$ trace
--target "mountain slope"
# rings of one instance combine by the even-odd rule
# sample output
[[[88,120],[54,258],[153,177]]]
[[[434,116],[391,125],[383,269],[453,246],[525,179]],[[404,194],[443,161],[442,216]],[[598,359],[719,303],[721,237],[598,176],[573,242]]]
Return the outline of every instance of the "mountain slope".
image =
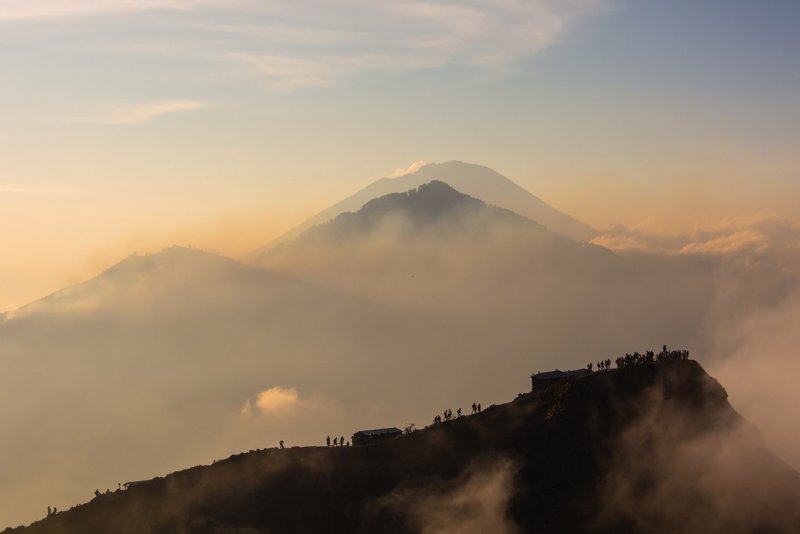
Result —
[[[95,498],[87,504],[47,518],[17,532],[27,534],[106,532],[146,534],[160,532],[234,533],[377,532],[395,533],[447,531],[462,532],[738,533],[753,532],[792,533],[800,527],[800,476],[766,450],[758,435],[728,404],[725,391],[693,361],[676,361],[598,373],[518,397],[515,402],[486,408],[482,413],[439,424],[390,441],[368,446],[336,448],[312,447],[252,451],[205,467],[197,467]]]
[[[496,207],[458,191],[442,181],[433,181],[408,192],[389,194],[369,201],[356,212],[340,214],[330,222],[310,228],[294,241],[281,244],[261,254],[259,265],[372,301],[387,303],[416,314],[429,315],[433,313],[495,315],[512,300],[517,300],[525,294],[524,285],[533,284],[527,294],[531,296],[562,288],[573,292],[622,267],[615,255],[606,249],[585,243],[578,243],[539,224],[503,208]]]
[[[35,517],[44,505],[72,502],[98,486],[116,486],[116,477],[135,478],[267,440],[319,440],[322,426],[342,427],[357,417],[368,419],[370,414],[352,409],[365,398],[373,395],[375,408],[403,395],[403,384],[381,385],[375,378],[389,372],[400,378],[418,369],[424,341],[440,348],[430,332],[442,330],[442,337],[450,337],[449,331],[390,308],[289,277],[249,267],[212,254],[175,247],[153,255],[131,257],[94,278],[10,313],[0,323],[0,422],[5,436],[0,442],[0,458],[14,458],[0,477],[0,524]],[[283,402],[275,407],[263,405],[263,396],[273,394]],[[446,354],[434,368],[448,364]]]
[[[265,271],[255,271],[231,259],[195,249],[175,246],[164,249],[156,254],[132,255],[112,266],[89,280],[61,290],[6,314],[7,318],[21,318],[38,313],[68,313],[72,311],[88,311],[97,306],[116,303],[126,299],[159,298],[164,296],[164,291],[193,286],[198,282],[217,283],[250,277],[268,280],[278,283],[284,278]]]
[[[576,241],[586,241],[598,234],[594,229],[551,207],[507,178],[486,167],[455,161],[445,163],[427,165],[413,173],[396,178],[382,178],[318,214],[284,235],[247,255],[246,261],[258,261],[261,256],[275,245],[293,240],[311,227],[328,222],[343,212],[355,212],[371,200],[388,194],[404,192],[434,180],[445,182],[459,191],[493,205],[508,209],[546,226],[553,231],[567,236]]]

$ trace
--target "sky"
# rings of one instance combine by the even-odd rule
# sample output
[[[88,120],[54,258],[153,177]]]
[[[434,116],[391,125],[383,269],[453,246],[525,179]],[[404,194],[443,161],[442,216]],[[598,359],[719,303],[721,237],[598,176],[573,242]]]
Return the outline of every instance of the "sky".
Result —
[[[88,277],[133,252],[153,251],[171,244],[199,246],[237,258],[367,184],[419,161],[463,160],[492,167],[557,208],[600,229],[620,226],[675,232],[744,217],[776,216],[800,223],[796,210],[800,191],[800,47],[800,4],[794,1],[516,0],[422,1],[91,0],[1,0],[0,11],[0,310],[9,310]]]

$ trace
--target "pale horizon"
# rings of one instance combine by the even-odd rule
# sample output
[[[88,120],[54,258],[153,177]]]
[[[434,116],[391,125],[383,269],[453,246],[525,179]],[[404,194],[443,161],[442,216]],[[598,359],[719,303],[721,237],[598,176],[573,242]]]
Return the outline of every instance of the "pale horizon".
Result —
[[[629,227],[671,233],[718,226],[726,221],[772,215],[800,223],[795,209],[800,193],[798,138],[800,79],[796,63],[798,6],[792,2],[728,2],[652,4],[621,0],[450,3],[444,6],[423,1],[403,10],[388,1],[369,7],[348,0],[333,8],[309,2],[260,5],[242,1],[153,0],[148,2],[56,0],[45,4],[11,1],[0,6],[0,41],[8,75],[0,90],[0,143],[0,208],[6,217],[0,235],[5,248],[0,263],[0,309],[11,309],[89,276],[129,253],[178,244],[207,248],[234,257],[266,242],[369,183],[418,161],[462,160],[491,167],[556,208],[596,228]]]
[[[132,254],[151,254],[174,245],[205,250],[237,260],[301,224],[326,208],[347,197],[380,178],[396,178],[418,169],[420,164],[445,162],[418,161],[371,178],[365,177],[351,189],[323,199],[312,194],[308,199],[298,199],[293,210],[283,201],[262,215],[257,208],[262,199],[251,199],[247,207],[230,208],[227,212],[213,211],[203,217],[195,215],[170,227],[160,228],[157,220],[111,226],[95,239],[86,240],[82,235],[73,236],[74,241],[65,243],[58,236],[44,235],[40,238],[50,245],[43,250],[31,242],[19,247],[19,255],[5,257],[0,266],[7,273],[0,303],[0,311],[8,312],[62,289],[85,281]],[[749,210],[741,205],[727,211],[721,206],[698,213],[705,198],[688,198],[676,189],[669,198],[652,196],[649,202],[611,209],[613,205],[633,195],[633,191],[622,191],[617,198],[604,198],[601,192],[591,195],[586,192],[563,191],[560,201],[553,201],[513,177],[505,176],[550,205],[610,236],[594,240],[598,244],[617,251],[631,248],[614,237],[622,230],[677,238],[736,225],[740,226],[768,219],[783,220],[792,225],[800,224],[800,217],[792,210],[785,211]],[[0,192],[6,196],[42,196],[69,200],[83,198],[82,192],[56,189],[6,189]],[[637,198],[646,198],[646,192],[637,192]],[[56,256],[59,262],[46,261]]]

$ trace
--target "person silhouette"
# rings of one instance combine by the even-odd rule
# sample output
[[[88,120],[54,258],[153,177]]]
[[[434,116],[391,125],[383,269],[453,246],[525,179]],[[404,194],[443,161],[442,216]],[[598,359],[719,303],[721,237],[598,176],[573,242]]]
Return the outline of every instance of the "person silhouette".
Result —
[[[344,446],[345,441],[343,436],[341,436],[339,441],[339,445],[342,446]]]
[[[337,440],[338,442],[338,438],[334,437],[333,441],[333,445],[334,447],[338,445]]]
[[[478,413],[480,413],[482,410],[481,405],[479,402],[477,406]]]
[[[284,441],[282,440],[280,440],[279,444],[279,448],[282,449],[284,449]]]
[[[327,447],[330,447],[331,445],[331,440],[330,436],[327,436],[326,441]]]
[[[52,513],[52,510],[50,506],[48,506],[47,509],[47,514],[49,517]]]

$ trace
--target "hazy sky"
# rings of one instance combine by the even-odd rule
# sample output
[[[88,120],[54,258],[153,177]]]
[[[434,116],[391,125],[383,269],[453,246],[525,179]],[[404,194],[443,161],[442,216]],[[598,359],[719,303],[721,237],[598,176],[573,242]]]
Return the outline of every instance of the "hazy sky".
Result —
[[[170,243],[202,246],[235,256],[257,246],[373,180],[417,161],[465,160],[494,168],[556,207],[599,228],[618,224],[667,229],[713,224],[722,219],[769,213],[794,219],[800,195],[800,3],[794,1],[684,0],[469,0],[400,2],[349,0],[1,0],[0,11],[0,309],[10,309],[91,274],[129,252],[155,249]]]

